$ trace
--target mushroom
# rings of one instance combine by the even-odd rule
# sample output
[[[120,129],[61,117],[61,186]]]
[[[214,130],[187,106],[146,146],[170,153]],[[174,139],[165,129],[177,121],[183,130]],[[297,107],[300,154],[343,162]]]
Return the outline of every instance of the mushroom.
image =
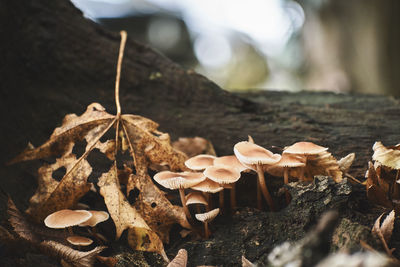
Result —
[[[285,148],[283,152],[283,154],[287,153],[292,154],[305,155],[305,164],[307,165],[307,158],[313,155],[317,155],[328,150],[328,148],[317,145],[311,142],[297,142],[290,146]],[[301,168],[301,171],[299,179],[302,181],[305,180],[304,175],[304,168]]]
[[[196,219],[204,223],[205,237],[207,239],[208,239],[210,234],[208,224],[210,222],[217,216],[219,212],[219,207],[208,212],[200,214],[195,214]]]
[[[75,236],[71,236],[67,237],[67,241],[73,245],[80,247],[81,246],[88,246],[92,244],[93,242],[94,241],[90,239],[85,237],[79,236],[73,235]]]
[[[243,164],[252,168],[256,170],[258,177],[258,188],[261,188],[261,191],[271,211],[275,211],[274,204],[271,196],[266,186],[263,168],[263,165],[269,165],[274,164],[280,160],[281,155],[277,154],[274,154],[270,151],[260,146],[250,142],[243,141],[238,143],[234,147],[234,152],[239,161]],[[258,208],[261,209],[262,207],[261,198],[258,197]]]
[[[211,166],[207,167],[203,173],[207,178],[213,181],[223,185],[224,184],[232,184],[236,182],[240,179],[240,173],[238,169],[234,167],[228,166],[218,165],[216,166]],[[224,205],[224,198],[223,189],[222,191],[221,189],[219,199],[220,197],[220,205],[221,211],[223,211]]]
[[[109,215],[107,212],[103,211],[101,211],[89,210],[89,211],[92,215],[92,217],[88,220],[84,222],[79,224],[79,226],[83,227],[86,226],[90,226],[92,229],[92,233],[99,242],[99,239],[103,239],[103,241],[106,241],[103,236],[97,234],[96,227],[97,224],[105,221],[109,219]]]
[[[188,188],[201,182],[205,180],[206,178],[202,173],[188,172],[175,173],[170,171],[164,171],[158,173],[154,176],[154,180],[161,185],[165,187],[173,190],[178,189],[179,191],[180,197],[184,211],[188,219],[192,218],[189,210],[186,204],[184,189]]]
[[[207,206],[208,206],[208,203],[206,199],[202,193],[203,192],[190,192],[186,197],[186,204],[187,206],[195,204],[197,209],[197,212],[200,213],[200,209],[199,204],[201,204]]]
[[[214,160],[216,157],[211,155],[205,154],[200,154],[185,161],[185,166],[192,170],[199,171],[203,170],[209,166],[213,165]]]
[[[219,166],[219,165],[232,167],[237,168],[240,173],[242,172],[246,172],[250,170],[249,168],[245,166],[241,163],[240,162],[235,155],[228,155],[230,156],[225,156],[219,157],[214,160],[214,166]],[[230,199],[231,209],[232,211],[236,209],[236,187],[235,183],[233,183],[231,188],[230,189]]]
[[[288,184],[289,180],[289,168],[302,167],[306,166],[305,165],[305,158],[297,155],[292,154],[284,153],[281,158],[279,162],[275,163],[274,165],[268,166],[267,171],[268,173],[268,168],[282,168],[283,172],[284,184]],[[291,198],[289,193],[286,189],[285,192],[285,196],[287,205],[289,203]]]
[[[72,230],[71,227],[77,225],[84,222],[88,220],[92,217],[92,213],[88,211],[84,210],[76,210],[62,209],[64,210],[57,211],[49,215],[44,219],[44,223],[47,227],[52,228],[60,229],[63,228],[68,228],[69,233],[72,234]]]
[[[210,193],[216,193],[222,191],[224,188],[218,183],[206,178],[205,180],[193,186],[190,188],[199,191],[204,192],[207,200],[208,204],[206,207],[206,210],[209,211],[211,210],[212,202],[211,204],[209,192]]]

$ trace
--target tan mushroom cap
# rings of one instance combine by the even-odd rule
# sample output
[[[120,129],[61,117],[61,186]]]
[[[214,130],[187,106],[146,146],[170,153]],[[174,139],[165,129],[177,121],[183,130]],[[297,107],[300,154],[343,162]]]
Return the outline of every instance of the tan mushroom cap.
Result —
[[[278,154],[274,154],[270,151],[260,146],[246,141],[238,142],[234,147],[234,152],[237,158],[241,163],[245,165],[264,164],[273,164],[279,161],[282,156]]]
[[[203,194],[200,192],[190,192],[186,197],[186,205],[197,204],[199,204],[208,205],[207,201]]]
[[[185,161],[185,165],[190,169],[199,171],[202,170],[203,170],[209,166],[213,165],[214,161],[214,160],[216,157],[211,155],[205,154],[200,154]]]
[[[85,237],[79,236],[69,236],[68,238],[67,236],[67,241],[73,245],[80,246],[87,246],[93,243],[93,240],[90,239]]]
[[[169,171],[163,171],[158,173],[154,176],[154,180],[161,185],[167,188],[171,189],[188,188],[201,182],[205,180],[206,178],[203,173],[189,172],[185,172],[177,173]]]
[[[92,215],[92,217],[88,220],[78,225],[81,226],[88,226],[93,227],[99,223],[105,221],[109,219],[109,215],[107,212],[103,211],[101,211],[89,210],[89,211]]]
[[[224,189],[220,184],[209,179],[205,179],[204,181],[193,186],[191,186],[192,189],[204,192],[211,193],[216,193],[223,190]]]
[[[202,222],[207,223],[213,220],[219,213],[219,207],[208,212],[199,214],[195,214],[196,219]]]
[[[219,157],[214,160],[214,166],[222,165],[229,166],[235,168],[236,168],[241,172],[248,169],[249,168],[245,166],[241,163],[240,162],[235,155],[228,155],[230,156],[225,156]]]
[[[208,166],[203,173],[205,176],[211,180],[220,184],[228,184],[233,183],[239,180],[241,176],[240,172],[235,168],[230,168],[226,166]]]
[[[45,225],[50,228],[64,228],[77,225],[86,221],[92,217],[92,215],[89,211],[83,210],[73,210],[65,209],[53,213],[47,216],[44,221]]]
[[[305,162],[305,158],[297,155],[286,153],[284,154],[283,154],[279,162],[275,163],[274,166],[281,167],[303,167],[306,165]]]
[[[284,149],[283,153],[299,154],[308,155],[315,155],[323,152],[327,150],[328,150],[328,148],[317,145],[311,142],[298,142]]]

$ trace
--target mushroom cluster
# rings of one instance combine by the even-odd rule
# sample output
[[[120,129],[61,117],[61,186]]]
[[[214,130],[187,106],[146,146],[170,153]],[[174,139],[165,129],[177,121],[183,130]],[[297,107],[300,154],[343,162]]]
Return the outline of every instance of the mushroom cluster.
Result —
[[[93,243],[93,240],[82,236],[74,235],[72,228],[74,226],[86,227],[87,226],[92,228],[92,233],[97,240],[102,239],[104,240],[105,238],[95,232],[95,227],[98,223],[106,221],[109,217],[108,213],[103,211],[87,210],[74,210],[64,209],[55,212],[49,215],[44,219],[44,223],[47,227],[57,229],[68,229],[69,236],[66,239],[69,243],[75,246],[81,247],[82,246],[87,246]]]
[[[219,158],[213,155],[201,154],[188,159],[185,163],[186,167],[192,171],[179,172],[163,171],[154,175],[154,180],[165,188],[173,190],[179,190],[180,199],[187,218],[193,223],[193,218],[188,207],[190,205],[196,205],[196,211],[195,218],[204,223],[204,236],[208,237],[210,233],[208,227],[208,223],[212,221],[220,212],[224,210],[224,199],[223,190],[227,189],[231,190],[231,207],[233,210],[236,206],[235,191],[235,184],[241,177],[240,173],[248,168],[240,163],[234,155],[221,157]],[[212,209],[212,204],[210,194],[220,193],[220,208]],[[191,191],[186,195],[185,190]],[[201,206],[204,207],[203,212]]]
[[[276,210],[273,199],[268,189],[265,179],[265,173],[283,178],[284,184],[288,184],[291,177],[303,181],[311,181],[315,175],[328,175],[338,182],[342,179],[342,171],[336,159],[327,151],[329,149],[310,142],[298,142],[284,149],[282,155],[274,153],[254,143],[253,139],[249,135],[249,140],[236,143],[233,149],[234,155],[218,157],[212,155],[202,154],[192,157],[185,162],[186,167],[191,171],[179,172],[163,171],[156,174],[153,179],[163,187],[173,190],[178,190],[184,211],[189,221],[193,224],[193,217],[188,205],[196,205],[196,211],[195,218],[204,223],[204,236],[209,237],[208,223],[220,212],[224,213],[224,189],[230,189],[230,202],[231,210],[236,209],[236,183],[241,177],[241,172],[257,172],[257,208],[262,209],[263,197],[267,203],[271,212]],[[219,209],[213,209],[210,194],[219,192]],[[289,192],[285,189],[285,199],[288,204],[291,198]],[[203,208],[206,212],[201,214]]]

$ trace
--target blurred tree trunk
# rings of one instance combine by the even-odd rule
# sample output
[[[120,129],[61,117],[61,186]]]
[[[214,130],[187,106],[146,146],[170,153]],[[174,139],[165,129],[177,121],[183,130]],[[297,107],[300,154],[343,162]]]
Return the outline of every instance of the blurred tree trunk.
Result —
[[[348,91],[368,93],[383,93],[389,95],[400,96],[400,78],[398,74],[400,70],[400,32],[398,28],[400,21],[400,2],[395,0],[379,1],[370,0],[362,1],[319,1],[299,0],[305,9],[306,19],[303,31],[303,42],[306,54],[307,70],[307,88],[322,88],[340,91]]]

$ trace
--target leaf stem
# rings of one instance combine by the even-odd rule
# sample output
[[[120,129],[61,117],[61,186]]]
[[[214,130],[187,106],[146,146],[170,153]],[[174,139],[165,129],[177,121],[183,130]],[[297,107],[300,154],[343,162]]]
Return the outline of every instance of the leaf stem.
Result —
[[[124,51],[127,35],[126,31],[120,31],[121,39],[119,52],[117,68],[116,80],[115,85],[115,99],[117,111],[117,118],[120,116],[121,112],[121,108],[119,98],[119,88],[120,80],[121,68]]]

